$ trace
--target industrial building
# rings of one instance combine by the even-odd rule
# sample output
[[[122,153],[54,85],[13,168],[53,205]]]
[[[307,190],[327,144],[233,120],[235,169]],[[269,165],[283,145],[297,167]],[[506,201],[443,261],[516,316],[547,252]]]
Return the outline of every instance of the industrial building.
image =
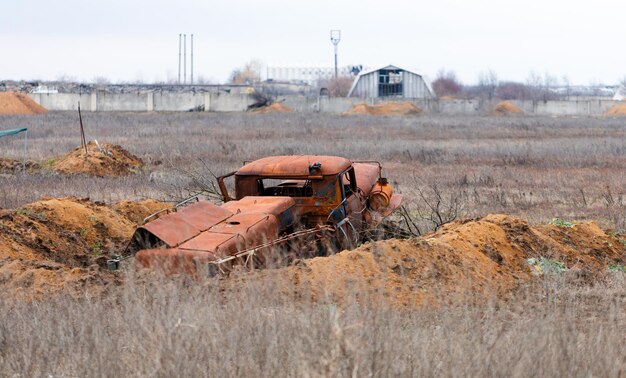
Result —
[[[329,80],[333,78],[335,73],[334,67],[267,67],[267,81],[279,82],[298,83],[313,85],[311,86],[317,85],[319,81]],[[338,76],[347,76],[354,75],[359,72],[354,69],[361,69],[357,66],[346,66],[342,67],[338,67]]]
[[[378,97],[389,98],[403,98],[412,99],[435,98],[434,93],[428,81],[424,79],[422,75],[393,65],[389,65],[380,68],[364,71],[357,76],[348,94],[348,97],[367,98],[374,98]]]

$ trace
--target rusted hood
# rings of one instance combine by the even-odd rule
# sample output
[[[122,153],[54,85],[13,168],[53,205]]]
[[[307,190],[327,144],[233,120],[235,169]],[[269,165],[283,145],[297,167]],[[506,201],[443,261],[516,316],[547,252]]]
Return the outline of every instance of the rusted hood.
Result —
[[[231,201],[219,207],[204,201],[191,205],[175,213],[166,215],[141,227],[137,232],[145,234],[149,237],[157,238],[164,243],[160,248],[140,249],[136,254],[136,260],[141,266],[161,270],[167,273],[196,273],[196,266],[200,263],[204,263],[233,255],[240,251],[254,247],[277,238],[282,231],[293,224],[293,208],[296,202],[290,197],[257,197],[251,196],[238,201]]]

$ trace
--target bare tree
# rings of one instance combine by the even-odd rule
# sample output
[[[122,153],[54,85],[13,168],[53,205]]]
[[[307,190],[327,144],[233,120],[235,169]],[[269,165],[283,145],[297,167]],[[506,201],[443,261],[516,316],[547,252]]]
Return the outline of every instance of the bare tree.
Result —
[[[262,61],[256,60],[251,60],[242,67],[234,69],[231,74],[229,79],[229,83],[234,84],[258,84],[261,80],[261,72],[263,65]]]
[[[478,79],[478,85],[479,91],[482,97],[490,100],[494,98],[496,94],[496,90],[498,86],[498,77],[496,73],[493,69],[489,69],[488,71],[480,73]]]
[[[442,68],[437,74],[435,81],[433,81],[432,86],[435,93],[437,97],[450,96],[455,96],[459,94],[462,90],[462,85],[457,78],[455,73],[452,71],[446,71]]]
[[[339,97],[346,97],[348,94],[353,82],[355,77],[346,75],[344,76],[340,76],[336,78],[332,78],[327,80],[321,80],[318,84],[318,88],[327,88],[330,96]]]

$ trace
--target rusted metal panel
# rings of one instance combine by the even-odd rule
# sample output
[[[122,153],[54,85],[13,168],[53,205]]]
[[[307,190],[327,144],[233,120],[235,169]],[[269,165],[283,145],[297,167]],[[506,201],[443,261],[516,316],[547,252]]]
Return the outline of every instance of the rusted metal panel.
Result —
[[[225,209],[234,214],[241,212],[271,214],[277,215],[282,213],[295,205],[295,199],[288,197],[272,197],[252,196],[248,196],[236,201],[231,201],[221,206]]]
[[[361,163],[354,163],[355,172],[357,185],[362,191],[364,196],[368,196],[370,193],[372,188],[378,180],[380,174],[380,170],[378,166],[373,164]]]
[[[248,175],[270,177],[274,176],[287,177],[306,177],[311,175],[309,168],[312,164],[321,163],[320,170],[316,175],[330,175],[337,174],[346,169],[352,164],[348,159],[340,157],[316,155],[294,155],[292,156],[276,156],[263,158],[247,164],[237,171],[236,175]]]
[[[215,258],[211,253],[173,248],[171,249],[155,249],[138,251],[135,257],[136,262],[141,266],[167,275],[180,274],[185,274],[195,276],[198,272],[197,267],[215,260]]]
[[[224,208],[212,204],[206,201],[201,201],[188,206],[174,213],[167,214],[157,219],[146,224],[140,228],[148,231],[160,239],[170,247],[175,247],[214,225],[232,216],[234,214]]]

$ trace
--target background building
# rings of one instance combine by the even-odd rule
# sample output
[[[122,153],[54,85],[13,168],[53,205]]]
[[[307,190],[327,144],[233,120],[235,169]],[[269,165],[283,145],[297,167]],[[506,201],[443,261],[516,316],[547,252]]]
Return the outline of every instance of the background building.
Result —
[[[283,82],[313,85],[317,85],[319,81],[328,80],[334,78],[334,67],[267,67],[267,81]],[[338,67],[338,76],[345,76],[356,75],[362,67],[360,66],[345,66],[343,67]]]
[[[347,97],[369,98],[378,97],[407,98],[435,98],[434,93],[428,82],[421,75],[414,72],[391,65],[380,68],[361,72],[355,80]]]

